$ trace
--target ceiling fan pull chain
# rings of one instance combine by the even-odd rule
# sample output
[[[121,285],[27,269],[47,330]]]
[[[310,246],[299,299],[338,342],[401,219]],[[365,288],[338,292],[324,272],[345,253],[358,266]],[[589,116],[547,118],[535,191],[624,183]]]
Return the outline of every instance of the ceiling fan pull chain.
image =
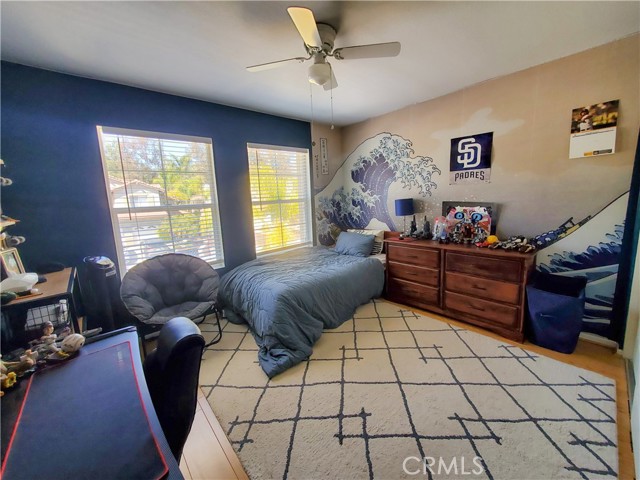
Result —
[[[311,119],[312,123],[313,123],[314,116],[313,105],[313,96],[312,85],[313,84],[309,83],[310,97]]]
[[[331,74],[330,79],[331,84],[330,97],[331,117],[331,125],[330,129],[334,131],[334,122],[333,101],[333,87],[334,89],[333,81],[334,77],[331,64],[329,63],[330,70]]]

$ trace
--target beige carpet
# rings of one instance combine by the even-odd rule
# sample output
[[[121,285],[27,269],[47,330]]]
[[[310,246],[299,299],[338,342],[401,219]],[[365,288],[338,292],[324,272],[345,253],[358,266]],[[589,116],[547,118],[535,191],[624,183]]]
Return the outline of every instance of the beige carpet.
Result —
[[[378,299],[358,309],[355,316],[337,329],[325,331],[310,359],[269,381],[257,363],[257,347],[247,328],[225,323],[222,341],[204,353],[201,375],[202,388],[251,479],[356,479],[437,478],[552,479],[616,478],[618,468],[615,387],[613,380],[414,313]],[[204,324],[202,330],[213,330]]]

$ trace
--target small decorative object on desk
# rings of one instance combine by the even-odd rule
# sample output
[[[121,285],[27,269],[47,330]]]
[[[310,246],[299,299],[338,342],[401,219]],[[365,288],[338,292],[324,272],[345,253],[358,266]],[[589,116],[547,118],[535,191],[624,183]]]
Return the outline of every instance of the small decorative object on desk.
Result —
[[[17,376],[16,376],[15,372],[11,372],[7,373],[0,373],[0,385],[1,389],[0,392],[0,396],[4,396],[4,390],[8,389],[14,386],[17,380]]]
[[[19,357],[19,361],[9,362],[2,361],[3,368],[8,372],[12,372],[15,373],[17,377],[21,377],[29,372],[33,373],[38,357],[38,353],[31,350],[26,350],[24,354]]]
[[[8,248],[8,249],[0,251],[0,264],[2,271],[2,279],[15,275],[24,274],[25,270],[18,252],[16,248]]]
[[[38,280],[38,275],[35,273],[15,273],[1,281],[0,285],[2,292],[13,292],[19,295],[25,295],[29,294],[36,284]]]
[[[47,361],[63,361],[68,359],[76,355],[85,343],[85,337],[79,334],[73,334],[68,335],[62,342],[61,348],[57,351],[47,356]]]
[[[17,381],[17,376],[15,372],[9,371],[9,369],[6,362],[0,360],[0,396],[4,396],[4,391],[12,387]]]
[[[54,329],[53,325],[51,321],[46,321],[43,325],[43,335],[39,338],[30,342],[31,347],[41,355],[44,356],[48,354],[57,352],[59,350],[55,344],[56,338],[57,340],[57,335],[53,333]]]

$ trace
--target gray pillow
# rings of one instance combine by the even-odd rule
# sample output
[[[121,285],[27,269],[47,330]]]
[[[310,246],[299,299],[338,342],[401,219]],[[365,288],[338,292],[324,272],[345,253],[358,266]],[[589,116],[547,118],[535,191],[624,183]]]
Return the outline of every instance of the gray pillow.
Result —
[[[382,253],[383,248],[384,244],[384,230],[378,229],[347,229],[348,232],[358,233],[366,235],[374,235],[375,237],[374,243],[372,248],[371,255],[376,255]]]
[[[356,256],[362,257],[366,257],[370,255],[374,243],[375,237],[374,235],[367,235],[349,232],[341,232],[336,242],[335,251],[340,254]]]

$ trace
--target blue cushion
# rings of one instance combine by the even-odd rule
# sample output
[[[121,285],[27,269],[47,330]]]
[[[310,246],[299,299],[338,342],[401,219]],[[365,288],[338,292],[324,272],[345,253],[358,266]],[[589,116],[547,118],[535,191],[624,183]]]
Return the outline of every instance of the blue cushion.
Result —
[[[335,251],[340,254],[364,257],[369,256],[372,250],[375,238],[375,235],[367,235],[358,233],[346,232],[341,232],[336,242]]]

